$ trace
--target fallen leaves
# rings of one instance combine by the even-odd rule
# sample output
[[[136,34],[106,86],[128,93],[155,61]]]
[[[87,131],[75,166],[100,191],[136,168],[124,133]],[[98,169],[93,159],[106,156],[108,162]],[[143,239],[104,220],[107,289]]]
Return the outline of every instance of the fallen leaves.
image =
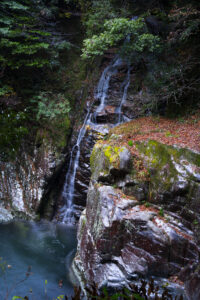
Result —
[[[134,120],[116,127],[111,130],[110,134],[116,134],[121,135],[117,142],[128,147],[132,153],[135,151],[132,146],[129,146],[130,142],[130,138],[134,142],[139,141],[143,141],[151,139],[169,145],[176,145],[180,147],[187,148],[200,152],[200,111],[194,115],[184,119],[169,119],[162,117],[145,117]]]

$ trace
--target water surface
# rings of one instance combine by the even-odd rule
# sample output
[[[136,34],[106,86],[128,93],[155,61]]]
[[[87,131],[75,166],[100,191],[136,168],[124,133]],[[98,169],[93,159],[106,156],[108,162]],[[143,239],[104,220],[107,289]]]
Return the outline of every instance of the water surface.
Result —
[[[47,222],[20,222],[18,221],[7,224],[0,224],[0,257],[2,258],[0,262],[1,269],[0,286],[0,299],[12,299],[12,295],[23,296],[27,296],[32,300],[40,300],[46,299],[51,300],[59,295],[71,295],[73,291],[72,285],[70,281],[70,272],[69,268],[76,249],[76,229],[62,224],[54,224]],[[20,283],[26,276],[27,270],[31,266],[31,274],[25,281]],[[7,287],[10,293],[8,298],[6,298],[6,291]],[[2,268],[5,263],[5,274]],[[59,286],[59,281],[61,286]]]

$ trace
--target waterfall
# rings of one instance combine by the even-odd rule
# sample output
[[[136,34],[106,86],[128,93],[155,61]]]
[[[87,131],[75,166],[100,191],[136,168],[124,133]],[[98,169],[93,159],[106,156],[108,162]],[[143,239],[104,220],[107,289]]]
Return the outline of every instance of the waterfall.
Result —
[[[84,122],[79,132],[78,137],[76,143],[73,147],[70,156],[69,165],[65,179],[64,187],[63,189],[62,196],[65,202],[65,205],[62,210],[62,217],[63,223],[71,224],[75,224],[75,206],[73,200],[75,193],[75,182],[77,170],[79,168],[80,150],[81,143],[85,135],[86,131],[86,125],[91,125],[97,131],[102,131],[96,119],[97,114],[101,112],[105,107],[109,89],[111,77],[118,72],[118,67],[124,63],[120,57],[115,57],[109,65],[103,71],[99,81],[95,95],[95,99],[99,99],[100,103],[95,112],[92,114],[89,107],[84,121]],[[127,76],[122,84],[122,98],[119,106],[116,111],[119,115],[118,121],[115,125],[122,122],[121,113],[122,105],[126,100],[127,96],[127,92],[130,82],[130,66],[128,66]]]
[[[108,93],[110,80],[113,75],[117,73],[118,68],[122,63],[122,62],[121,58],[115,58],[111,63],[110,65],[105,68],[102,74],[97,87],[97,91],[95,95],[95,98],[101,101],[100,102],[100,103],[96,110],[96,111],[93,115],[93,119],[95,124],[96,122],[96,115],[104,109],[107,96]]]
[[[128,88],[130,84],[130,73],[131,69],[129,64],[128,66],[127,75],[122,85],[123,91],[121,102],[119,108],[118,107],[117,112],[119,115],[117,125],[121,123],[122,121],[123,123],[122,112],[122,107],[125,102],[127,98],[127,94]]]
[[[65,199],[66,203],[64,207],[64,211],[63,223],[72,224],[75,222],[74,217],[74,209],[73,200],[74,194],[75,180],[77,169],[79,165],[80,151],[80,147],[81,143],[86,131],[86,126],[88,122],[89,124],[90,118],[90,109],[88,109],[84,122],[79,132],[76,144],[73,147],[71,152],[69,165],[65,180],[64,186],[62,194],[63,199]]]

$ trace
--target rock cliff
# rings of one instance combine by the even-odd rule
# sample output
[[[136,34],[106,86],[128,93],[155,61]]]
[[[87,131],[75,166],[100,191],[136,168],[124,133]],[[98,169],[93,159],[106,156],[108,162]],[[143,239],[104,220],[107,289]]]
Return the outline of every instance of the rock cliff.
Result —
[[[0,221],[7,221],[13,219],[14,217],[25,218],[34,218],[35,216],[44,194],[48,189],[48,182],[56,172],[62,162],[63,164],[64,157],[62,154],[58,157],[55,150],[50,144],[48,145],[43,144],[39,147],[35,147],[31,149],[24,148],[22,146],[21,152],[13,162],[0,162],[0,190],[1,212]]]
[[[80,219],[78,233],[78,249],[73,265],[74,270],[80,281],[83,288],[90,287],[93,283],[97,285],[98,289],[105,287],[112,289],[120,289],[124,287],[128,287],[130,283],[141,278],[147,278],[153,276],[168,280],[169,284],[174,277],[185,281],[187,293],[191,293],[190,288],[198,276],[197,271],[192,274],[193,282],[188,281],[189,275],[185,278],[181,275],[191,264],[198,265],[200,251],[199,247],[200,195],[200,154],[191,150],[163,144],[153,140],[135,143],[136,154],[131,153],[127,147],[112,144],[118,137],[113,134],[108,141],[100,141],[95,144],[90,160],[92,173],[87,200],[87,206]],[[197,299],[195,295],[190,299]],[[187,271],[188,275],[193,271]]]

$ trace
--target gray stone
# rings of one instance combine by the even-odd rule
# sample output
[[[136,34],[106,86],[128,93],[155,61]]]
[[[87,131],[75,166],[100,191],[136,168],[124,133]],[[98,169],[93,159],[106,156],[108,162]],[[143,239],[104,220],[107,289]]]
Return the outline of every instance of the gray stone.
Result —
[[[183,226],[179,218],[175,216],[170,216],[160,217],[158,209],[146,208],[137,204],[137,202],[124,198],[115,190],[109,186],[100,186],[91,184],[89,188],[86,211],[82,217],[79,227],[78,237],[79,237],[77,254],[74,261],[74,269],[77,275],[81,280],[83,286],[95,283],[100,290],[104,286],[115,288],[127,287],[131,280],[139,275],[146,276],[149,274],[156,276],[166,277],[177,274],[185,264],[189,264],[198,260],[199,250],[195,244],[192,232]]]

